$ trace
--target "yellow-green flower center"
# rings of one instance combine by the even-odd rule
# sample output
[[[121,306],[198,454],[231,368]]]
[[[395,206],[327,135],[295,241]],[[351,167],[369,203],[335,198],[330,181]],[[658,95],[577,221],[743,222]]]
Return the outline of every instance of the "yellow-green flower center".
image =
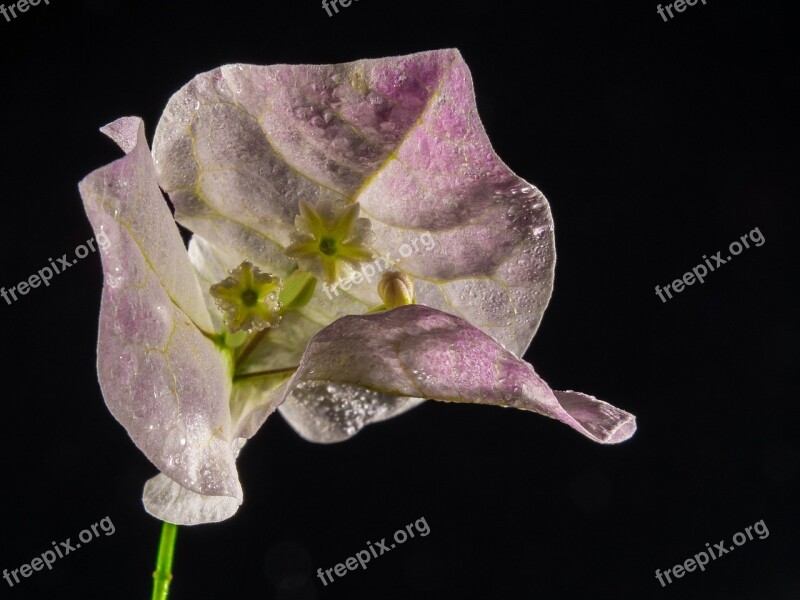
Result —
[[[319,247],[320,251],[324,254],[330,256],[336,254],[336,240],[331,237],[323,237],[320,242]]]

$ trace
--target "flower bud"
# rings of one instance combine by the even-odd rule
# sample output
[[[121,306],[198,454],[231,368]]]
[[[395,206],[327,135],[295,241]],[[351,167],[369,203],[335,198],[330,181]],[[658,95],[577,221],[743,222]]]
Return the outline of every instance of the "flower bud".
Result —
[[[414,287],[413,280],[406,274],[396,271],[387,271],[383,275],[378,285],[378,293],[387,309],[391,309],[415,303],[414,302]]]

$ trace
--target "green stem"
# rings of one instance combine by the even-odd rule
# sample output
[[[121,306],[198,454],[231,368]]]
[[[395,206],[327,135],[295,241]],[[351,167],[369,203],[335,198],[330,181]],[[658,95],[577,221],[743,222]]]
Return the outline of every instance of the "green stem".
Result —
[[[248,373],[235,375],[233,379],[234,383],[241,380],[254,378],[288,374],[294,373],[298,368],[298,366],[285,368],[262,371]]]
[[[174,550],[177,533],[177,526],[171,523],[163,522],[156,564],[156,569],[153,574],[153,587],[152,600],[167,600],[172,576],[172,567],[174,555]]]
[[[242,347],[241,351],[237,354],[235,354],[235,361],[238,366],[244,365],[245,361],[256,348],[268,333],[270,328],[266,328],[256,333],[246,345]]]

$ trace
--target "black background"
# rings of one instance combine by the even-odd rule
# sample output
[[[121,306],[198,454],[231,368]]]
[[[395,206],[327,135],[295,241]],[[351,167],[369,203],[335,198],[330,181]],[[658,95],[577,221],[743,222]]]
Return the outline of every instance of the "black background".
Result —
[[[51,0],[7,23],[0,17],[0,110],[3,213],[0,219],[0,285],[10,288],[92,235],[75,186],[84,175],[121,154],[96,128],[122,115],[142,115],[150,137],[168,97],[196,74],[226,63],[330,63],[449,47],[460,48],[474,75],[479,110],[495,149],[511,168],[546,193],[554,213],[559,257],[554,296],[527,358],[554,388],[590,392],[638,415],[639,431],[631,441],[613,448],[595,445],[565,426],[532,414],[487,407],[429,403],[333,447],[306,443],[276,414],[247,446],[238,464],[246,500],[236,517],[224,523],[179,530],[173,599],[644,598],[789,600],[800,598],[798,519],[800,460],[797,400],[798,30],[788,2],[707,0],[663,23],[653,2],[488,2],[360,0],[330,19],[317,1],[190,2]],[[12,588],[0,581],[3,598],[148,598],[159,524],[141,508],[141,485],[156,472],[104,407],[95,372],[95,341],[102,276],[95,254],[9,306],[2,300],[2,540],[0,568],[13,569],[107,515],[117,528]],[[314,575],[423,516],[432,530],[324,588]],[[767,239],[665,304],[653,292],[757,226]],[[771,533],[662,588],[653,576],[763,518]]]

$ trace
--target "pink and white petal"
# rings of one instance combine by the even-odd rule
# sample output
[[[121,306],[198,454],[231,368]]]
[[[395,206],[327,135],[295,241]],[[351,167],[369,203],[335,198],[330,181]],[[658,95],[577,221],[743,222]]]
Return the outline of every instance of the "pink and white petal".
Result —
[[[535,187],[513,173],[494,152],[478,114],[471,73],[458,52],[442,75],[417,124],[406,136],[387,163],[358,196],[364,216],[370,217],[376,237],[376,253],[393,259],[400,269],[417,278],[417,301],[461,316],[492,336],[520,356],[528,346],[540,322],[552,292],[555,258],[553,223],[547,200]]]
[[[257,432],[266,420],[278,407],[285,399],[290,379],[292,373],[286,373],[240,379],[234,382],[231,403],[232,417],[236,435],[243,439],[249,439]]]
[[[182,486],[163,474],[159,474],[146,482],[143,495],[143,503],[146,511],[153,516],[160,520],[178,525],[196,525],[223,521],[233,516],[237,511],[243,500],[233,497],[204,495],[193,492]]]
[[[572,391],[555,391],[554,393],[562,407],[573,419],[589,432],[589,436],[607,440],[607,444],[629,439],[636,432],[636,423],[635,418],[620,418],[619,409],[590,395]]]
[[[420,305],[410,305],[393,310],[369,315],[343,317],[324,329],[313,338],[290,385],[301,391],[292,391],[293,400],[309,406],[320,405],[324,409],[315,411],[318,431],[332,428],[331,406],[343,401],[347,414],[347,402],[362,388],[385,397],[428,398],[441,401],[486,404],[529,410],[561,421],[594,441],[601,443],[617,443],[628,439],[636,429],[634,415],[589,396],[574,392],[554,392],[534,371],[532,367],[505,349],[491,337],[459,317]],[[359,423],[350,419],[344,433],[351,434],[358,430]],[[312,389],[312,399],[302,402],[303,394]]]
[[[155,168],[145,136],[143,121],[137,117],[125,117],[111,123],[100,130],[109,136],[126,152],[125,156],[93,172],[80,182],[79,187],[87,214],[98,235],[104,231],[102,222],[112,219],[141,250],[161,286],[175,304],[200,328],[208,332],[212,332],[212,324],[204,303],[199,284],[191,267],[183,241],[157,183]],[[115,261],[106,272],[115,281],[125,280],[124,264]],[[105,253],[104,260],[112,261],[111,253]]]
[[[172,97],[157,129],[154,148],[161,186],[172,196],[178,221],[217,244],[241,249],[253,261],[277,262],[298,212],[298,203],[340,198],[359,202],[377,235],[374,250],[419,279],[419,301],[466,317],[518,355],[524,351],[536,330],[551,293],[555,257],[551,214],[543,194],[509,170],[494,152],[478,117],[470,73],[459,52],[452,49],[333,65],[229,65],[198,76]],[[374,290],[361,285],[351,295],[367,304],[374,300]],[[434,248],[421,250],[420,239],[424,235],[430,235]]]
[[[193,235],[188,244],[188,253],[191,264],[199,281],[203,298],[216,331],[223,331],[225,327],[222,314],[217,305],[215,299],[210,292],[211,287],[228,277],[231,271],[241,264],[244,259],[239,255],[224,251],[219,248],[214,247],[199,235]]]
[[[312,380],[296,380],[290,395],[279,407],[279,412],[299,435],[309,441],[319,443],[333,443],[343,441],[351,437],[367,425],[391,418],[419,405],[424,399],[407,397],[384,393],[364,387],[340,383],[332,380],[318,381]]]
[[[125,157],[89,175],[79,184],[86,210],[96,234],[105,233],[110,243],[101,249],[104,277],[98,340],[98,377],[107,406],[145,455],[169,478],[198,493],[242,498],[231,445],[231,428],[229,407],[230,385],[227,361],[198,327],[198,320],[211,329],[211,322],[192,269],[166,205],[155,184],[151,158],[139,123],[137,143]],[[129,147],[131,120],[117,124],[116,134]]]

